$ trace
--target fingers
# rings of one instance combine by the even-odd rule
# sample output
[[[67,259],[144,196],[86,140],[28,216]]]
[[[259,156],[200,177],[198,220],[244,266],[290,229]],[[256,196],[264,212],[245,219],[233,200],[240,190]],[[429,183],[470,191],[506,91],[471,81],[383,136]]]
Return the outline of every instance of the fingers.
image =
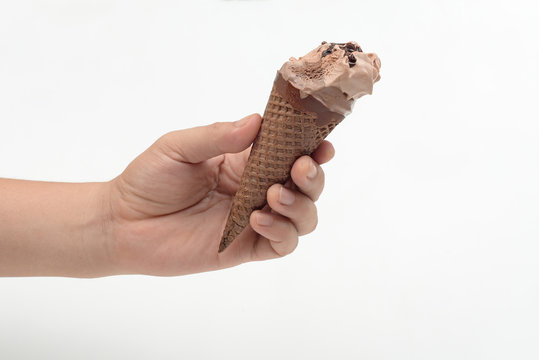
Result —
[[[325,140],[319,145],[319,146],[311,155],[312,159],[316,161],[319,164],[323,164],[327,162],[333,158],[335,154],[335,150],[333,146],[329,141]]]
[[[295,226],[287,219],[281,215],[263,211],[256,211],[251,214],[250,220],[250,224],[253,229],[268,240],[258,244],[262,248],[258,250],[260,259],[267,259],[275,256],[267,255],[273,252],[280,256],[284,256],[289,254],[294,251],[298,244],[298,233]]]
[[[209,125],[171,132],[166,134],[157,141],[155,145],[164,151],[170,156],[176,160],[191,163],[198,163],[224,153],[237,153],[247,148],[255,138],[261,123],[261,118],[259,114],[252,114],[236,122],[220,122]]]
[[[267,191],[267,201],[272,210],[289,219],[291,223],[295,226],[299,235],[304,235],[313,231],[316,227],[318,222],[317,211],[316,207],[313,201],[307,196],[298,191],[290,190],[279,184],[275,184]]]
[[[250,221],[251,228],[262,237],[253,243],[252,251],[249,256],[251,260],[264,260],[286,255],[294,251],[298,244],[298,237],[311,232],[316,228],[318,221],[317,211],[314,201],[318,199],[324,187],[324,173],[319,165],[329,161],[334,156],[335,151],[331,143],[324,140],[319,147],[310,156],[304,156],[298,159],[292,167],[291,176],[293,183],[297,189],[291,190],[279,184],[272,185],[267,193],[267,202],[272,211],[256,211],[251,214]]]
[[[313,201],[317,201],[324,187],[325,177],[323,170],[310,156],[301,156],[294,164],[291,171],[291,179],[301,192],[308,196]],[[319,156],[320,158],[329,160],[328,156],[329,152],[320,151]]]
[[[318,220],[316,207],[311,199],[307,196],[297,191],[290,190],[279,184],[275,184],[268,190],[267,197],[268,204],[273,212],[263,211],[256,211],[251,214],[250,223],[252,229],[263,237],[256,245],[254,249],[254,259],[261,260],[287,255],[294,251],[298,244],[298,236],[312,232],[316,227]]]

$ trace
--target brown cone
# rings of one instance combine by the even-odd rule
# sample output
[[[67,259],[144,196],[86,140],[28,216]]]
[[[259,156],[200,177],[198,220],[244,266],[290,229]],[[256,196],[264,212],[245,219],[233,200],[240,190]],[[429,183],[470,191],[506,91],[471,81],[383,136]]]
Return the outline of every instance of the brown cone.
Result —
[[[255,210],[263,208],[266,204],[266,192],[274,184],[279,183],[283,184],[289,179],[292,166],[296,159],[303,155],[310,154],[319,146],[322,141],[342,119],[342,115],[320,124],[320,114],[316,112],[310,112],[302,104],[298,104],[299,97],[291,98],[289,93],[285,94],[286,98],[281,95],[282,89],[276,80],[265,110],[260,130],[254,142],[236,194],[235,195],[219,248],[219,252],[224,251],[249,223],[250,214]],[[310,104],[315,100],[310,98]],[[322,105],[318,103],[318,108]]]

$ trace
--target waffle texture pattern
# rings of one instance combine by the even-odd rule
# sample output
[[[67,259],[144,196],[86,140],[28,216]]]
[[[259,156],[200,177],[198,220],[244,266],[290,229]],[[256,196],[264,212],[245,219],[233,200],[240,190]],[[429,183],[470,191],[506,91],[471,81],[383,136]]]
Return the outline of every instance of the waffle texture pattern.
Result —
[[[249,223],[250,214],[255,210],[263,208],[266,204],[266,192],[274,184],[279,183],[284,184],[290,177],[290,172],[293,164],[299,156],[311,154],[339,122],[332,122],[323,126],[317,126],[317,114],[298,110],[279,94],[274,85],[265,110],[260,130],[254,142],[227,220],[218,252],[224,251]]]

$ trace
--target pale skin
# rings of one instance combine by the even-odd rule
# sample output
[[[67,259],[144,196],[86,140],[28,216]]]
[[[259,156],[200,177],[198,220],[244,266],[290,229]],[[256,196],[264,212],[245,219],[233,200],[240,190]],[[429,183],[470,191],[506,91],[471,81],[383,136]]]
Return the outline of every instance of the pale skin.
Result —
[[[330,160],[334,154],[333,146],[325,140],[313,154],[299,158],[293,165],[291,179],[285,186],[276,183],[267,192],[268,207],[250,215],[250,224],[223,253],[217,252],[226,219],[253,141],[261,124],[260,115],[254,114],[235,122],[226,122],[171,132],[163,136],[140,155],[116,179],[101,183],[54,183],[0,179],[0,276],[49,276],[96,277],[125,274],[141,274],[171,276],[223,269],[251,261],[265,260],[288,255],[297,247],[299,236],[312,232],[317,226],[317,212],[315,203],[324,188],[324,173],[320,165]]]

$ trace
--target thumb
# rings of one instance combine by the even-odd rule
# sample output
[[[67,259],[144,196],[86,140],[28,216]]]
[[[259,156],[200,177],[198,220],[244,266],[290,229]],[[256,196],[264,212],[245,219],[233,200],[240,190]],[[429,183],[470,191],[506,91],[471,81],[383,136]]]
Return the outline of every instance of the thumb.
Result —
[[[261,116],[258,114],[253,114],[235,122],[218,122],[210,125],[175,131],[166,134],[157,141],[156,145],[165,150],[168,155],[179,161],[191,163],[198,163],[216,156],[226,153],[237,153],[247,148],[253,141],[257,134],[261,124]]]

